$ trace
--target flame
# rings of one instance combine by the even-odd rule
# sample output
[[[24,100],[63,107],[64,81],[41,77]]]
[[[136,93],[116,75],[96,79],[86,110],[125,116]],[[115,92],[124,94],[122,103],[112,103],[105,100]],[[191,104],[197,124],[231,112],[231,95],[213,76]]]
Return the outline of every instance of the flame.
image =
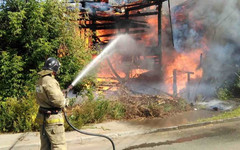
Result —
[[[195,73],[190,75],[192,81],[193,80],[200,79],[202,76],[203,71],[202,70],[200,67],[200,55],[204,53],[205,53],[206,49],[196,49],[198,50],[194,50],[187,53],[179,53],[175,51],[170,56],[166,53],[163,53],[163,63],[165,67],[164,70],[164,82],[167,88],[167,91],[170,93],[174,92],[173,91],[173,72],[175,68],[177,71],[177,87],[178,91],[176,92],[180,92],[182,89],[186,88],[187,82],[188,82],[187,75],[188,72],[192,72]]]
[[[144,33],[144,35],[142,35],[142,39],[145,39],[141,41],[143,42],[143,43],[148,46],[152,45],[156,45],[158,38],[158,29],[157,31],[158,27],[158,21],[157,16],[149,16],[151,17],[146,17],[146,21],[148,24],[150,28],[149,29],[147,32],[149,34]]]
[[[110,65],[109,64],[106,60],[102,62],[98,71],[97,76],[97,80],[101,85],[101,90],[104,91],[109,90],[114,91],[118,90],[119,86],[119,81],[127,81],[130,79],[137,78],[142,74],[147,72],[150,70],[137,68],[131,69],[132,68],[127,68],[127,72],[123,69],[127,66],[124,66],[124,57],[120,55],[115,54],[111,58],[107,58],[109,59]],[[111,65],[114,70],[112,70],[110,66]],[[115,74],[114,72],[115,70]]]
[[[108,36],[104,37],[103,35],[112,35],[116,34],[116,31],[112,29],[107,29],[103,30],[97,30],[96,32],[96,36],[99,38],[101,42],[105,42],[111,40],[111,38],[114,38],[114,36]]]
[[[149,26],[149,28],[147,32],[142,35],[142,39],[144,39],[140,42],[142,42],[147,46],[157,46],[158,40],[158,20],[157,16],[148,16],[150,17],[145,17],[146,21]],[[161,24],[162,30],[164,30],[169,26],[168,17],[166,16],[162,16],[161,20]]]
[[[180,53],[174,49],[167,46],[168,49],[164,49],[164,46],[162,46],[162,57],[163,81],[162,81],[165,85],[168,93],[173,93],[173,72],[176,68],[177,72],[177,92],[181,92],[186,87],[188,80],[188,72],[194,72],[190,76],[192,81],[197,81],[195,80],[201,79],[203,72],[200,62],[200,55],[205,54],[208,49],[207,44],[207,39],[204,37],[202,37],[200,43],[201,47],[194,49],[190,49],[184,52]],[[114,91],[118,89],[119,82],[115,74],[114,74],[107,61],[103,61],[98,71],[97,76],[98,76],[97,80],[101,83],[104,83],[101,87],[102,90],[110,90]],[[152,16],[144,17],[146,21],[150,28],[146,32],[141,35],[141,42],[148,46],[157,46],[158,40],[158,20],[157,16]],[[110,60],[111,64],[115,71],[121,79],[128,78],[138,78],[142,74],[150,71],[146,69],[136,68],[132,69],[127,73],[118,66],[124,61],[122,57],[118,55],[114,55]],[[115,36],[101,36],[104,35],[113,35],[117,33],[117,31],[113,29],[106,30],[96,30],[96,35],[102,42],[111,40],[109,39]],[[161,24],[163,34],[165,32],[169,35],[169,24],[170,26],[168,15],[163,15]],[[182,7],[182,10],[174,14],[176,20],[174,21],[183,22],[189,19],[184,12],[185,7]],[[193,24],[193,29],[200,32],[204,30],[204,29],[200,21],[195,21]],[[162,33],[162,38],[162,39],[172,40],[169,38],[165,38]],[[162,44],[171,42],[162,40]],[[176,27],[181,27],[181,24],[177,24]],[[149,9],[156,9],[156,6],[155,6]],[[102,23],[109,23],[107,22],[99,22]]]
[[[111,58],[108,58],[110,63],[110,64],[114,70],[120,78],[127,78],[125,77],[132,78],[136,78],[143,73],[150,71],[146,69],[136,68],[127,68],[127,71],[123,68],[126,68],[123,63],[125,62],[123,56],[116,54],[114,55],[112,55]],[[109,65],[107,61],[108,60],[106,60],[102,62],[98,72],[98,77],[101,78],[116,78],[116,76],[113,72],[113,71]],[[127,72],[130,74],[127,75]]]

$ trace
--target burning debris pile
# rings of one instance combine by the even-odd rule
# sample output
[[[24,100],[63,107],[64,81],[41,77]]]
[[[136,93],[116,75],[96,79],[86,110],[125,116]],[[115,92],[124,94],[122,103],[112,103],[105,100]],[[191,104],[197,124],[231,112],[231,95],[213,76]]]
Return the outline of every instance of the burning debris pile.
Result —
[[[193,109],[182,99],[174,97],[167,95],[154,95],[156,96],[150,95],[132,95],[125,91],[118,96],[118,100],[124,105],[126,110],[125,114],[125,118],[128,119],[132,119],[142,117],[148,118],[149,117],[155,117],[164,118],[168,116],[172,116],[178,113],[191,110]]]

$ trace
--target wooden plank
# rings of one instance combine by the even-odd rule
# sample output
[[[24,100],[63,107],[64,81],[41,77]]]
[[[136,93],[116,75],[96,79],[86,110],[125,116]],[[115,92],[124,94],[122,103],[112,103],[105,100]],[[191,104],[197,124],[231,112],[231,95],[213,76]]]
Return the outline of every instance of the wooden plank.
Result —
[[[141,5],[134,7],[132,7],[125,9],[129,11],[142,9],[148,7],[155,5],[159,5],[158,4],[163,2],[167,0],[163,0],[159,1],[161,0],[155,0],[157,1],[152,1],[148,3],[142,3]]]
[[[129,15],[129,17],[139,17],[143,16],[156,15],[159,13],[157,12],[146,12],[146,13],[132,14]]]

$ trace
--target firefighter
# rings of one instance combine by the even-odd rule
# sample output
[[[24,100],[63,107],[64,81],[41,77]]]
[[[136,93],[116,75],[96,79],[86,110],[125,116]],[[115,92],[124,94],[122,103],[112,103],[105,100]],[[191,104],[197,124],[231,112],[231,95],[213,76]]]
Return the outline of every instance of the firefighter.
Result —
[[[66,100],[63,93],[60,88],[58,81],[55,78],[56,74],[59,72],[60,64],[58,60],[52,57],[51,57],[46,60],[44,65],[42,69],[38,74],[40,77],[37,83],[36,88],[36,99],[38,104],[40,105],[36,120],[36,121],[40,126],[40,128],[41,150],[63,150],[67,149],[66,146],[65,134],[64,121],[62,111],[63,110],[66,104]]]

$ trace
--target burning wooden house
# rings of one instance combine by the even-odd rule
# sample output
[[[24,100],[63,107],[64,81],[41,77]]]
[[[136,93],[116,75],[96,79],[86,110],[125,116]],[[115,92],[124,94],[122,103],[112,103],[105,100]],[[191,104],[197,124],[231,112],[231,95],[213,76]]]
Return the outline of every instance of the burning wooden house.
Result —
[[[148,51],[141,56],[114,56],[114,59],[124,63],[128,62],[128,66],[129,65],[133,66],[123,71],[115,67],[115,66],[119,64],[113,64],[111,59],[106,62],[110,69],[110,71],[107,71],[100,70],[99,75],[99,80],[109,78],[114,78],[118,80],[111,80],[112,83],[118,83],[120,79],[123,83],[127,80],[135,78],[140,76],[140,75],[149,71],[146,67],[140,66],[135,65],[137,64],[130,64],[130,61],[134,62],[143,60],[146,58],[151,58],[154,62],[154,68],[158,68],[157,76],[160,78],[161,70],[161,62],[162,56],[161,45],[162,7],[162,3],[166,0],[158,1],[151,0],[149,1],[138,1],[130,3],[128,2],[117,2],[109,1],[110,4],[116,4],[114,5],[109,5],[105,2],[81,2],[81,6],[85,8],[80,10],[84,13],[81,13],[82,17],[81,23],[85,24],[85,26],[81,26],[82,30],[89,30],[89,29],[93,32],[92,41],[92,45],[105,45],[118,34],[128,33],[133,37],[139,41],[144,43],[148,47]],[[158,33],[147,34],[154,28]],[[86,13],[89,15],[89,19],[85,21],[84,16]],[[151,20],[153,20],[154,24],[150,24]],[[113,75],[108,75],[111,71]],[[157,28],[155,29],[155,25]]]
[[[209,49],[207,43],[208,29],[201,19],[194,17],[193,8],[195,8],[197,1],[193,0],[187,0],[171,8],[169,1],[163,0],[151,0],[129,1],[116,1],[92,2],[80,2],[83,8],[81,15],[89,14],[89,20],[80,19],[80,23],[84,22],[85,26],[81,26],[82,30],[89,30],[93,31],[92,42],[93,45],[103,46],[119,34],[127,33],[133,37],[137,42],[145,47],[142,53],[135,55],[116,55],[106,60],[102,67],[98,73],[99,81],[106,84],[101,86],[107,90],[113,90],[118,88],[117,84],[124,83],[131,91],[138,93],[148,93],[153,94],[168,93],[176,95],[183,92],[186,97],[193,100],[196,94],[192,97],[190,94],[196,92],[204,73],[202,68],[202,64]],[[163,6],[169,7],[163,11]],[[85,8],[90,9],[89,13]]]

